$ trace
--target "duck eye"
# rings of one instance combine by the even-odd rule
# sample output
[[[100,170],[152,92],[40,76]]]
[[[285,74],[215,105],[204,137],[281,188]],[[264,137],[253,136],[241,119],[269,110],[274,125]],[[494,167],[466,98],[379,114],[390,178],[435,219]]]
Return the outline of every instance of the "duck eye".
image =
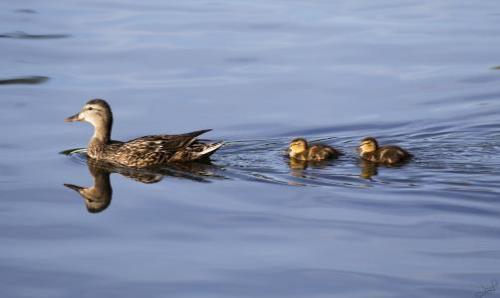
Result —
[[[87,110],[93,110],[93,108],[92,107],[88,107]]]

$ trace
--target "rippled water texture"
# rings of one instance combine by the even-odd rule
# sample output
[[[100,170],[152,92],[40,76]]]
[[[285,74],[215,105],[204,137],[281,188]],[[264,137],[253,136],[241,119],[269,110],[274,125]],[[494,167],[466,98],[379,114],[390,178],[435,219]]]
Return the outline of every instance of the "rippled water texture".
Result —
[[[500,2],[496,1],[216,1],[110,1],[3,1],[0,5],[0,154],[0,297],[463,297],[496,297],[500,295],[500,124]],[[152,172],[99,166],[87,161],[83,153],[58,154],[68,149],[85,147],[92,133],[89,124],[63,122],[64,118],[77,112],[86,100],[97,96],[109,100],[115,115],[114,138],[122,140],[155,133],[177,133],[212,128],[204,137],[228,142],[209,162],[175,166]],[[376,167],[359,161],[354,150],[364,136],[375,136],[384,144],[400,144],[416,156],[410,163],[396,167]],[[281,156],[289,141],[299,136],[333,145],[347,153],[338,160],[317,164],[294,163]]]

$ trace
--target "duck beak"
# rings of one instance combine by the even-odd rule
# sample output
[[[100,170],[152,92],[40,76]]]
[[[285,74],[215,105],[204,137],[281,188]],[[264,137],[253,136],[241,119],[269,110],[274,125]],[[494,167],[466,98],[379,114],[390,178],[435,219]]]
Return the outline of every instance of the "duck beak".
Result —
[[[69,117],[64,120],[66,122],[70,122],[81,121],[82,119],[80,117],[80,113],[78,113]]]

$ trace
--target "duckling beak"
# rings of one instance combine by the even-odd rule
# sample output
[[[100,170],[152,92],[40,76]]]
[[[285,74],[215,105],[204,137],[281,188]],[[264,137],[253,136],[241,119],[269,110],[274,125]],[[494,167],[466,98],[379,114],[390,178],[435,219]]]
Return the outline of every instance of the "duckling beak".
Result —
[[[67,122],[71,122],[80,121],[83,119],[80,119],[80,113],[78,113],[76,114],[71,116],[67,118],[66,117],[64,121]]]

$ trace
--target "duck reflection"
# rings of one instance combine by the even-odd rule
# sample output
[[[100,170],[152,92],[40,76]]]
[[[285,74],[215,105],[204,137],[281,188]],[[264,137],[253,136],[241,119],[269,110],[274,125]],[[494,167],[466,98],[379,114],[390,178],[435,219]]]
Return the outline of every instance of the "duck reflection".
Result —
[[[111,173],[117,173],[135,181],[147,184],[157,183],[166,176],[178,177],[200,182],[209,182],[208,178],[224,179],[224,177],[216,173],[219,168],[207,161],[202,163],[195,163],[177,164],[172,166],[167,169],[156,169],[155,171],[148,172],[131,169],[115,167],[115,166],[90,159],[87,159],[88,170],[93,178],[94,185],[87,187],[67,183],[63,185],[77,192],[84,200],[88,212],[93,213],[98,213],[103,211],[110,206],[112,198],[112,186],[110,180]]]
[[[93,163],[89,162],[88,165],[89,171],[92,176],[94,181],[94,185],[90,187],[85,187],[72,184],[64,184],[64,186],[74,190],[79,193],[84,200],[87,210],[91,213],[98,213],[106,209],[110,205],[112,197],[112,189],[110,181],[110,171],[104,169],[99,167]]]

